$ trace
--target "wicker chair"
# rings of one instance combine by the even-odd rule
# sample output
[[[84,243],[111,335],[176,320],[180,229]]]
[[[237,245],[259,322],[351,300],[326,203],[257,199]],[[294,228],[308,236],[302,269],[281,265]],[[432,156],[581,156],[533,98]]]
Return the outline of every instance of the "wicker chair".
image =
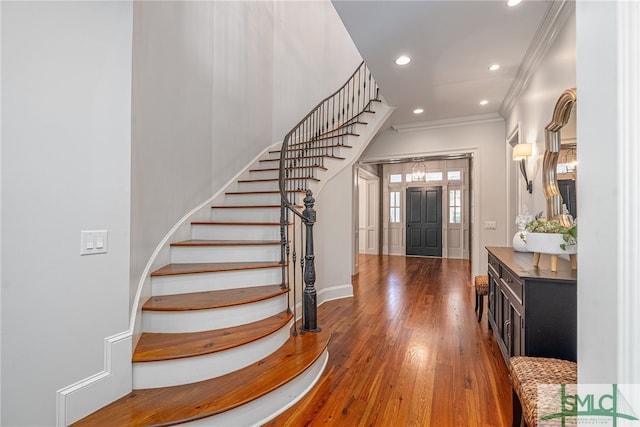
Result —
[[[516,356],[510,359],[509,368],[513,391],[512,403],[513,411],[512,427],[521,426],[524,421],[528,427],[538,427],[538,411],[540,407],[547,414],[556,413],[561,405],[560,400],[555,388],[549,393],[541,393],[541,402],[538,401],[538,386],[545,384],[567,384],[575,390],[577,379],[577,363],[559,359],[539,357]],[[556,425],[551,422],[544,425]]]
[[[475,287],[475,296],[476,298],[475,311],[478,312],[478,322],[480,322],[482,317],[483,312],[484,300],[484,296],[488,294],[488,275],[479,275],[475,277],[474,281]]]

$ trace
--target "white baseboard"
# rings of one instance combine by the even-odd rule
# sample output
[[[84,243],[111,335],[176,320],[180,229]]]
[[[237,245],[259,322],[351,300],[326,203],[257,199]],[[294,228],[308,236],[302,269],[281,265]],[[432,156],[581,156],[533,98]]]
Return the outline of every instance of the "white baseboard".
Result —
[[[318,291],[317,296],[318,302],[318,306],[328,301],[345,298],[353,297],[353,287],[351,283],[347,283],[349,284],[340,285],[324,288]]]
[[[56,426],[66,426],[82,418],[130,392],[132,388],[132,366],[131,362],[132,346],[132,336],[128,331],[105,339],[104,370],[92,376],[57,391],[56,396]]]

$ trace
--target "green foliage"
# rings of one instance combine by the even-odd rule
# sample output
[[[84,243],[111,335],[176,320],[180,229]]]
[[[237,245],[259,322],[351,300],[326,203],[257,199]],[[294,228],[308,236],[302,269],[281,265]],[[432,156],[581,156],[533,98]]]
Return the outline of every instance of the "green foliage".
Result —
[[[575,245],[577,242],[577,222],[573,222],[570,226],[566,226],[555,220],[548,220],[541,219],[539,215],[536,215],[536,219],[530,222],[526,226],[526,231],[533,233],[549,233],[562,234],[563,236],[564,243],[560,244],[561,250],[566,250],[568,245]]]

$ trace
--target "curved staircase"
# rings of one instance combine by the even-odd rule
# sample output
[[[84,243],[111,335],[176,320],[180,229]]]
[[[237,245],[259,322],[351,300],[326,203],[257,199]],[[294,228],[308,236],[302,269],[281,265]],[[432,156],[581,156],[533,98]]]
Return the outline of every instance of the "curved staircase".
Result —
[[[312,140],[285,144],[285,153],[273,149],[257,161],[220,200],[214,200],[209,222],[191,222],[191,240],[171,243],[171,263],[151,273],[151,297],[142,307],[142,333],[132,356],[133,392],[76,422],[74,426],[153,426],[182,424],[216,426],[259,425],[280,413],[300,399],[315,383],[327,364],[329,331],[291,333],[297,301],[291,294],[290,272],[297,267],[295,255],[289,268],[288,249],[290,235],[294,240],[296,224],[282,223],[281,191],[286,191],[288,209],[300,209],[307,190],[316,188],[343,168],[330,166],[362,152],[366,143],[356,151],[351,149],[358,128],[367,125],[358,118],[374,111],[372,103],[380,101],[376,98],[363,105],[361,111],[335,128],[318,133]],[[281,179],[286,182],[286,189],[282,190]],[[375,130],[370,130],[368,143]]]
[[[168,425],[199,421],[208,425],[253,425],[274,415],[274,408],[286,408],[297,400],[316,381],[327,360],[328,332],[291,335],[293,315],[289,307],[289,288],[282,285],[282,274],[279,211],[279,194],[277,190],[277,171],[263,171],[258,167],[249,174],[275,174],[276,179],[265,184],[239,181],[238,191],[229,192],[211,210],[211,222],[192,222],[192,239],[171,244],[171,263],[152,273],[152,296],[143,306],[143,332],[133,354],[133,392],[74,424],[78,426],[129,426]]]

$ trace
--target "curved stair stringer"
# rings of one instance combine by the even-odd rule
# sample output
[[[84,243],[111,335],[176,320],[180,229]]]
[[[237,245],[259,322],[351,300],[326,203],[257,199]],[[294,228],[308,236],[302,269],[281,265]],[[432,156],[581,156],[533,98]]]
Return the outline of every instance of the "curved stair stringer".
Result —
[[[328,361],[329,355],[328,349],[325,349],[321,356],[305,371],[293,380],[275,390],[269,394],[245,404],[240,407],[209,417],[180,424],[185,426],[196,427],[227,427],[232,425],[249,426],[260,426],[273,419],[294,405],[308,393],[316,384],[324,371]]]
[[[167,263],[170,258],[170,243],[182,240],[191,233],[191,222],[209,217],[211,203],[237,184],[237,180],[270,151],[280,146],[283,142],[277,142],[266,147],[224,185],[209,198],[191,210],[175,223],[158,244],[147,262],[138,282],[136,293],[131,312],[129,329],[104,339],[104,366],[103,370],[56,391],[56,426],[66,426],[71,424],[131,392],[133,388],[132,379],[133,366],[131,356],[142,330],[142,306],[145,300],[151,296],[151,272]]]

